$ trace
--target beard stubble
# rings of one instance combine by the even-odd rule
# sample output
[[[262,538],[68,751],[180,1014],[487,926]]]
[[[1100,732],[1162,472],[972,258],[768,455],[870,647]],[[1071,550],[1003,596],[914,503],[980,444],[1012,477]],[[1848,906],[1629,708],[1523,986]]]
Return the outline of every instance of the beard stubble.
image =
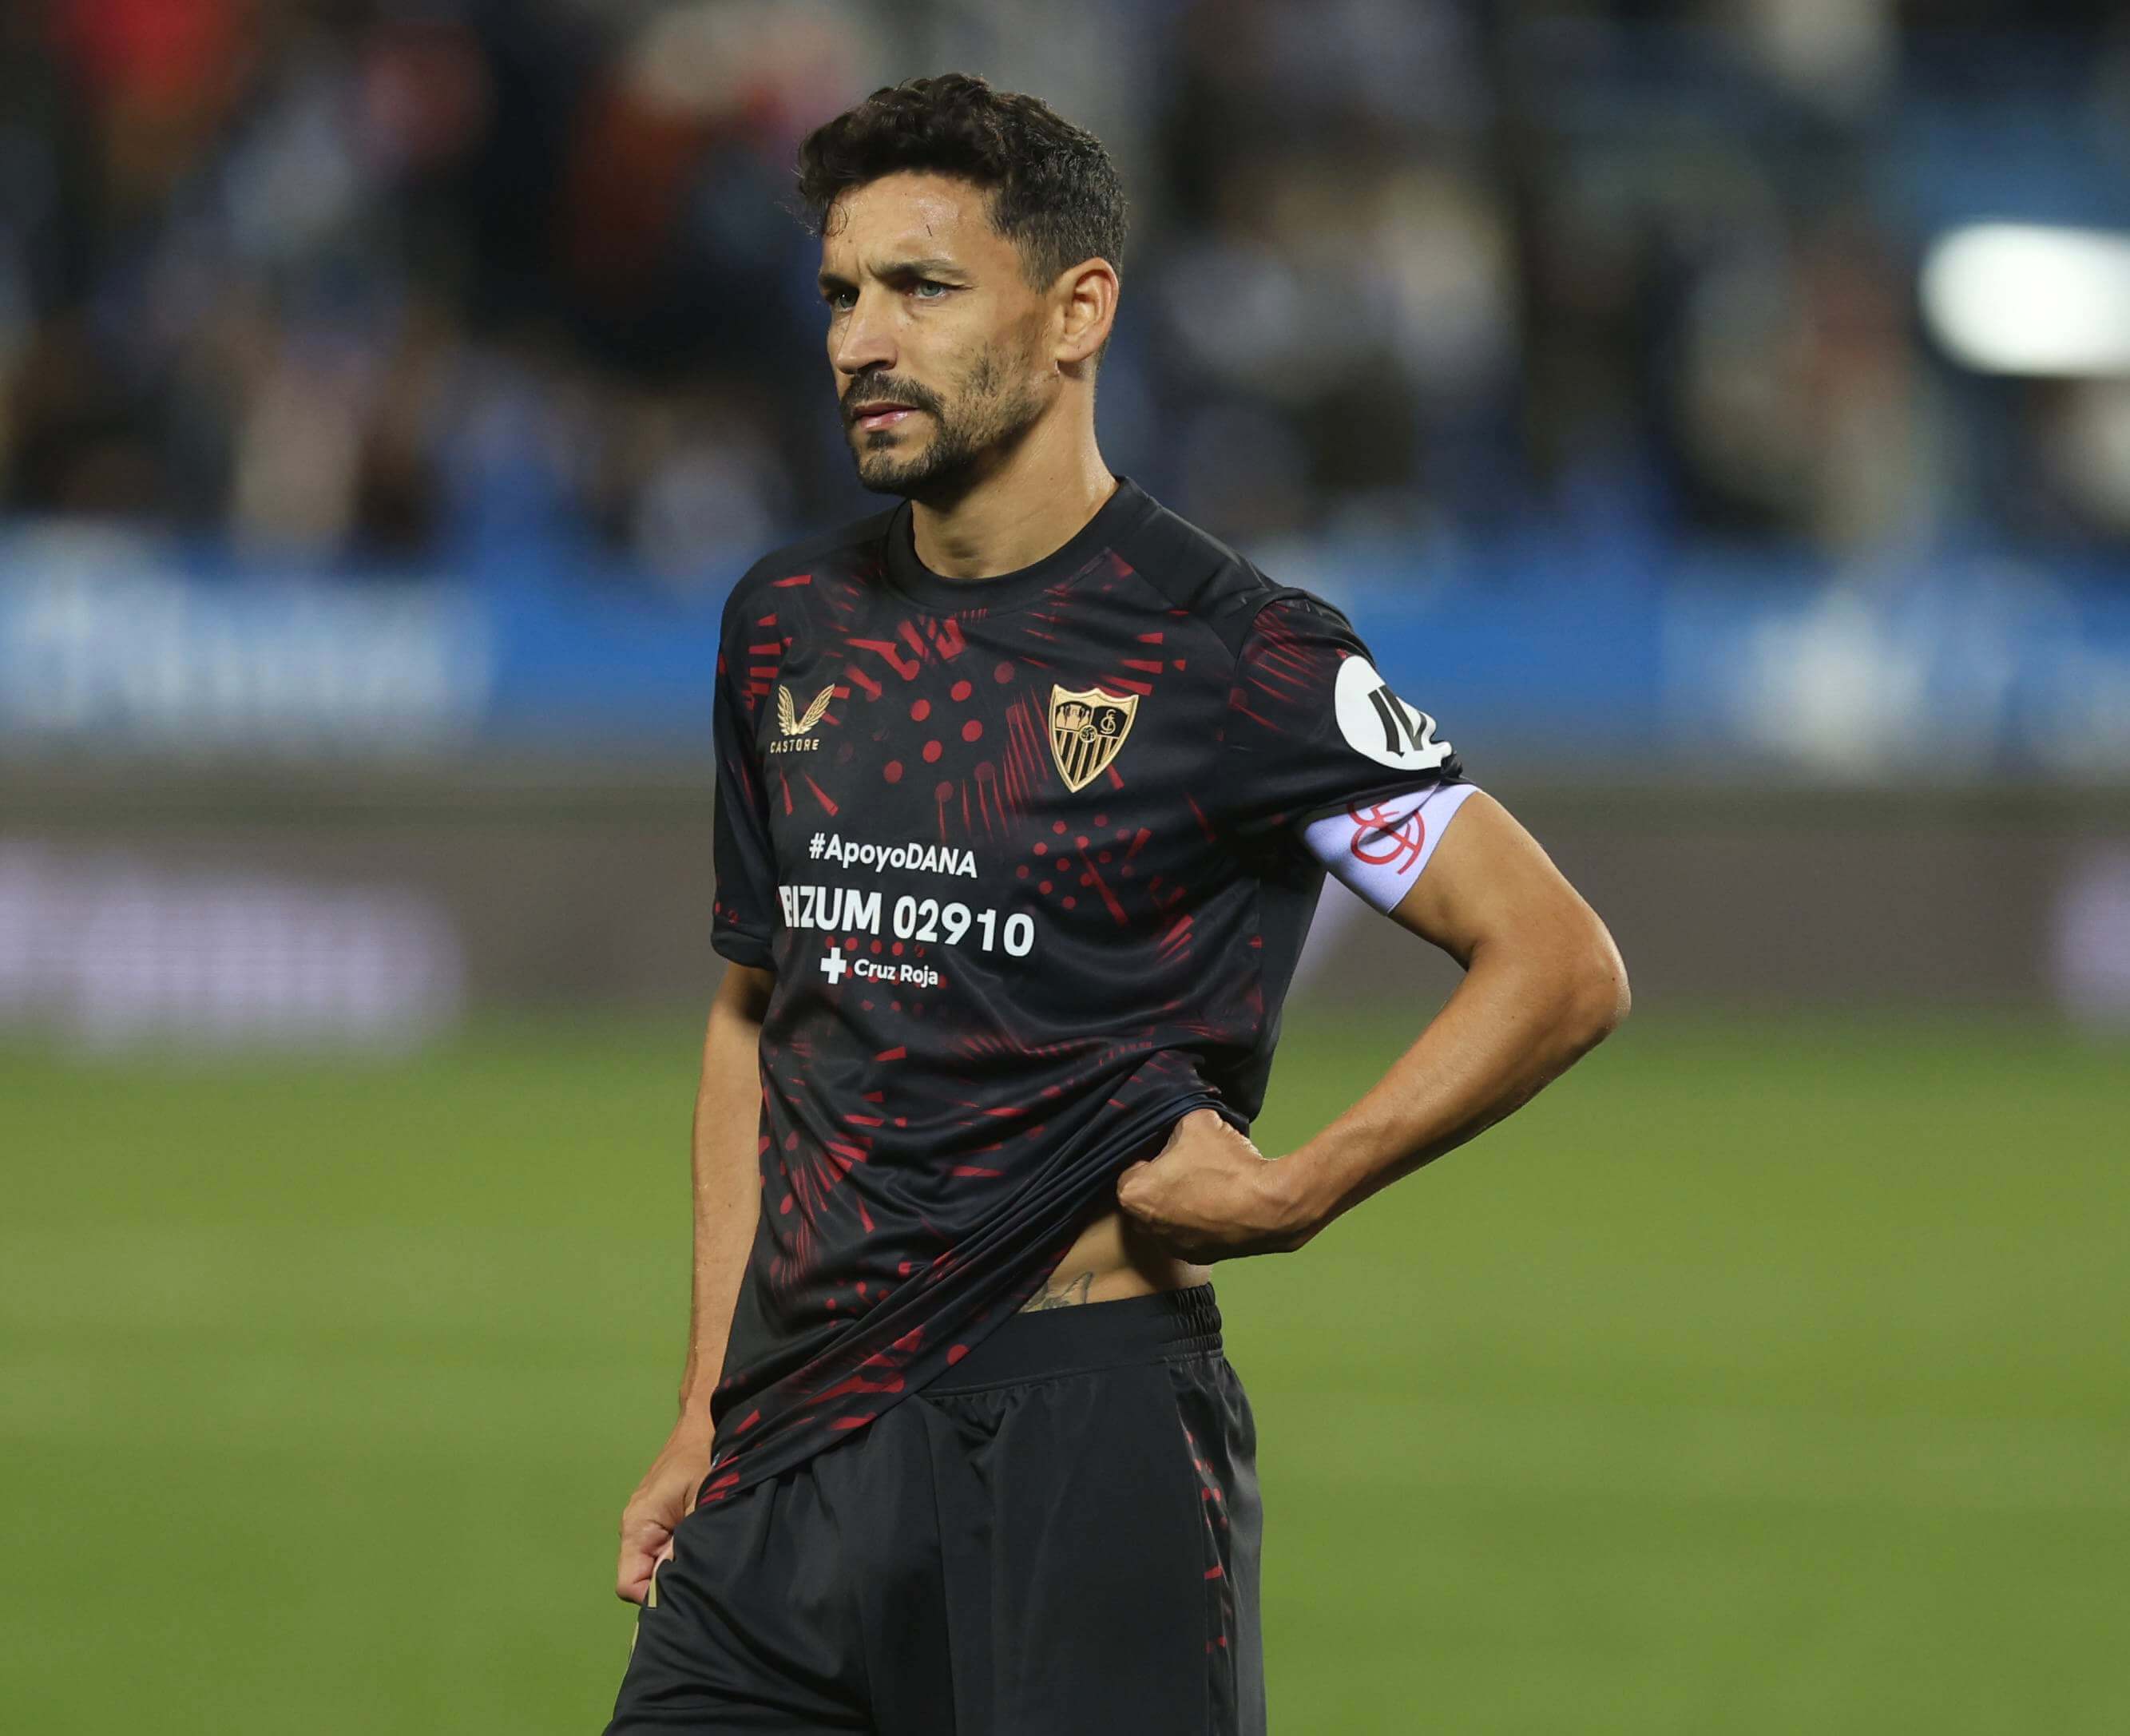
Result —
[[[895,436],[889,431],[861,436],[854,452],[860,484],[868,490],[940,505],[962,495],[1010,453],[1039,415],[1043,406],[1027,374],[1010,367],[1010,351],[995,343],[981,352],[964,378],[961,390],[951,402],[918,388],[884,379],[881,385],[933,417],[935,429],[931,441],[919,452],[900,457],[892,451]]]

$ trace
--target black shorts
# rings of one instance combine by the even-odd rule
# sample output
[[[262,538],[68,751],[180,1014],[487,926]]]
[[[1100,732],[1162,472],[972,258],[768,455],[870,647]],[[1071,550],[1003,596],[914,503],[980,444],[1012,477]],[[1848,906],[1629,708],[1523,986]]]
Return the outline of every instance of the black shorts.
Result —
[[[1263,1736],[1265,1720],[1258,1614],[1259,1510],[1251,1410],[1223,1350],[1211,1285],[1015,1316],[988,1334],[958,1366],[842,1444],[682,1521],[638,1630],[609,1734],[861,1732],[898,1736]]]

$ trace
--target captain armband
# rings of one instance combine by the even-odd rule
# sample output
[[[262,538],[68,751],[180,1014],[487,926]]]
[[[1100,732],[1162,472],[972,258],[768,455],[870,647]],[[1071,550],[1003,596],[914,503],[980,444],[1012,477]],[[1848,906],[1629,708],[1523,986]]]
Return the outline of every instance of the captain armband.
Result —
[[[1434,785],[1336,811],[1306,826],[1301,839],[1311,854],[1331,874],[1378,910],[1387,913],[1397,906],[1425,869],[1450,820],[1477,786],[1463,784]]]

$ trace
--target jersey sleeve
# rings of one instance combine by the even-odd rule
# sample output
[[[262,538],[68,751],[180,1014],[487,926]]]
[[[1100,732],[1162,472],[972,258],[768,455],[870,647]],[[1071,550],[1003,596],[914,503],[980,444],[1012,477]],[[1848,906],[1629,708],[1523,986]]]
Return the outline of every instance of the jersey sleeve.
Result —
[[[1377,670],[1364,645],[1342,613],[1307,594],[1287,590],[1259,609],[1243,639],[1232,678],[1224,742],[1224,786],[1230,822],[1244,838],[1268,838],[1283,832],[1300,842],[1312,822],[1352,809],[1365,810],[1389,797],[1423,796],[1466,780],[1450,742],[1438,740],[1436,720],[1400,697]]]
[[[767,821],[767,792],[755,741],[753,680],[743,611],[737,594],[726,614],[716,672],[714,724],[715,756],[714,947],[724,956],[743,966],[771,968],[772,941],[777,927],[776,875]]]

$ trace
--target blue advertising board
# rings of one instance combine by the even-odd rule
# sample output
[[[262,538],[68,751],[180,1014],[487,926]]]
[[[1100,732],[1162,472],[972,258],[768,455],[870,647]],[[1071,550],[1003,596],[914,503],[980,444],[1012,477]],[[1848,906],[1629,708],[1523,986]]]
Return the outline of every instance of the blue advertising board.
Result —
[[[1258,553],[1275,576],[1320,590],[1354,617],[1382,670],[1478,765],[1499,756],[1571,769],[1631,763],[1636,774],[1720,766],[1851,781],[1976,779],[2011,770],[2076,782],[2130,779],[2130,582],[2003,559],[1939,557],[1846,571],[1754,554],[1650,558],[1535,537],[1421,551],[1311,545]],[[493,747],[575,754],[697,751],[708,742],[720,605],[748,551],[733,551],[724,580],[683,597],[545,551],[451,572],[303,572],[260,567],[93,526],[44,523],[0,535],[0,752],[98,750],[282,757],[463,753]]]

